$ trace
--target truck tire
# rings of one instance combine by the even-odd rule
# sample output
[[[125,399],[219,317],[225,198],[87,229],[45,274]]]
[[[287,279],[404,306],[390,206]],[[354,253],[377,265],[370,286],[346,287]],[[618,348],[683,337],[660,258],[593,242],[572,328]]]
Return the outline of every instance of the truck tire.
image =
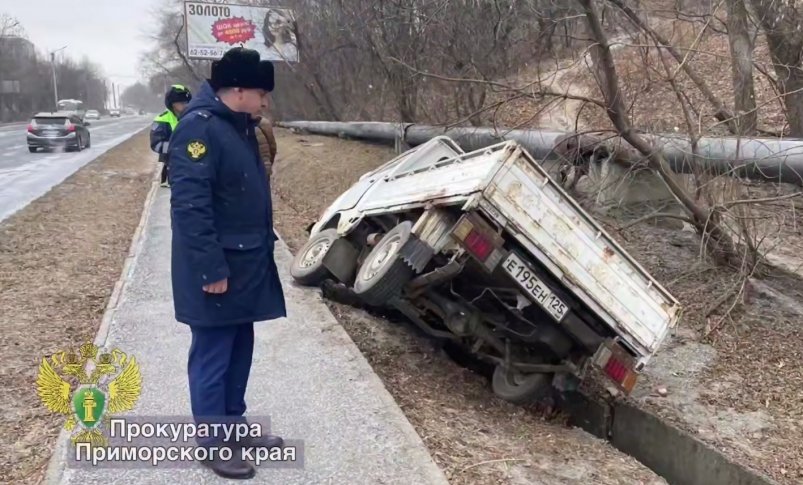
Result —
[[[304,286],[317,286],[330,276],[329,272],[323,264],[324,257],[334,242],[339,236],[336,229],[328,229],[318,233],[311,237],[303,247],[297,253],[291,265],[290,272],[295,281]]]
[[[551,383],[553,377],[549,374],[537,373],[525,374],[512,370],[507,370],[503,365],[497,365],[494,371],[492,379],[492,389],[495,394],[502,399],[517,405],[530,404],[548,397],[551,393],[552,388]]]
[[[367,304],[375,306],[381,306],[400,294],[405,285],[411,280],[415,273],[413,269],[399,257],[401,249],[410,238],[412,229],[412,222],[406,221],[399,224],[385,235],[369,254],[359,268],[354,285],[354,290]]]

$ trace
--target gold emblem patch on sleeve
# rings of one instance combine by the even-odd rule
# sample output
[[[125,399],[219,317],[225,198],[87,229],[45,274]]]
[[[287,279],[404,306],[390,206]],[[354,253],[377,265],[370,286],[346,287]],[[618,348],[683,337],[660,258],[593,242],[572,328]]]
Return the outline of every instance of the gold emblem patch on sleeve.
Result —
[[[207,147],[202,141],[198,140],[192,140],[187,146],[187,152],[190,158],[195,161],[200,160],[207,152]]]

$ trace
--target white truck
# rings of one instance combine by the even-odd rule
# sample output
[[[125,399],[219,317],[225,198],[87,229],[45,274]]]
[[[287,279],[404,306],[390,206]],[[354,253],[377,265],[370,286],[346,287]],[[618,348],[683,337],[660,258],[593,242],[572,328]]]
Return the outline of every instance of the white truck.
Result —
[[[681,304],[642,267],[516,142],[508,141],[466,154],[448,137],[437,137],[399,156],[364,176],[329,206],[311,228],[308,242],[299,250],[291,266],[291,275],[301,285],[319,285],[328,279],[347,285],[365,304],[395,307],[431,336],[447,340],[494,366],[492,388],[499,397],[515,403],[529,402],[548,396],[553,390],[575,387],[593,364],[627,395],[631,392],[639,374],[680,318]]]

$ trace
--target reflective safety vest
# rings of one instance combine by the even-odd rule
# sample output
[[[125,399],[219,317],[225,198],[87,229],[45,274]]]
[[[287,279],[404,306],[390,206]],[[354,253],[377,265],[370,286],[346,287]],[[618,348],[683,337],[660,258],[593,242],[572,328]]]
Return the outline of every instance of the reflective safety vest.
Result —
[[[174,131],[177,125],[179,120],[171,110],[166,110],[154,119],[155,122],[161,122],[170,124],[171,131]]]

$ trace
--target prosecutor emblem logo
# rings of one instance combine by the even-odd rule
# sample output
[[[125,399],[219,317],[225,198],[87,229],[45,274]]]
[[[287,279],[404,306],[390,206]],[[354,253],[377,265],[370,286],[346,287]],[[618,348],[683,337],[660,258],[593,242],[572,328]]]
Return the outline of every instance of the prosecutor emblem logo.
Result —
[[[65,430],[72,432],[71,439],[73,443],[85,442],[95,445],[107,446],[108,442],[106,434],[113,414],[125,412],[133,409],[141,393],[141,373],[135,358],[117,349],[101,354],[99,347],[91,343],[85,343],[76,350],[72,349],[55,353],[49,358],[43,358],[39,366],[37,381],[37,391],[42,402],[48,410],[65,416]]]
[[[207,147],[202,141],[198,140],[192,140],[187,146],[187,150],[188,154],[192,160],[196,161],[201,159],[205,155],[207,151]]]

